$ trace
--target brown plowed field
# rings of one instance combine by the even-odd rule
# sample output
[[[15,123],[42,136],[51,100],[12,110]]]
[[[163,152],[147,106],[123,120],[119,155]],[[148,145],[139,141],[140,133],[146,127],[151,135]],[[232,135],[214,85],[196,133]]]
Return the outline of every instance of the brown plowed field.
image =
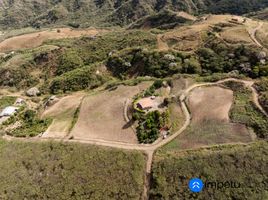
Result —
[[[176,138],[176,142],[180,149],[190,149],[210,145],[228,143],[235,143],[239,142],[246,143],[252,141],[252,138],[248,130],[244,125],[240,124],[230,123],[229,120],[229,112],[233,102],[233,91],[216,86],[210,86],[208,87],[200,87],[196,88],[192,91],[188,97],[188,106],[190,110],[192,118],[192,122],[185,132]]]
[[[147,88],[152,82],[145,82],[135,86],[119,86],[116,90],[110,91],[105,91],[101,93],[85,97],[82,103],[78,120],[71,134],[75,139],[99,139],[122,142],[131,143],[137,143],[137,139],[135,134],[132,128],[128,126],[124,118],[124,106],[126,99],[131,99],[134,95]]]
[[[192,114],[192,123],[196,123],[201,122],[204,120],[214,120],[218,121],[227,122],[229,121],[229,116],[228,114],[232,104],[233,100],[233,92],[230,90],[224,89],[220,87],[214,86],[210,87],[200,87],[195,89],[191,92],[189,96],[188,101],[189,108]]]

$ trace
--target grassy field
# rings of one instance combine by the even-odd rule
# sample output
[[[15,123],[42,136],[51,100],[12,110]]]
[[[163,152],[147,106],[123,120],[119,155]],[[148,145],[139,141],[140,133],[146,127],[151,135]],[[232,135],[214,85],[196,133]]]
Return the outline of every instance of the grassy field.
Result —
[[[179,130],[182,126],[185,120],[185,117],[183,112],[179,104],[180,103],[175,102],[170,104],[168,109],[170,114],[170,120],[172,124],[171,125],[172,131],[173,133]]]
[[[267,187],[268,181],[268,162],[268,142],[259,142],[246,145],[239,145],[209,148],[198,150],[193,150],[181,152],[157,153],[154,160],[152,172],[153,176],[152,180],[152,184],[150,192],[150,199],[153,200],[179,200],[198,199],[202,200],[207,199],[212,199],[217,200],[228,199],[245,200],[243,199],[260,200],[264,200],[268,198],[268,191]],[[188,188],[188,181],[194,177],[202,178],[203,182],[214,181],[219,182],[232,181],[240,184],[240,188],[225,188],[217,189],[205,187],[201,193],[192,193]]]
[[[145,159],[142,153],[136,152],[124,151],[85,145],[56,143],[51,142],[37,143],[7,142],[0,139],[0,185],[0,199],[52,199],[56,200],[69,199],[94,199],[105,200],[120,199],[124,200],[135,199],[140,199],[143,191],[143,181],[145,165]]]
[[[227,87],[233,90],[234,92],[234,103],[230,111],[230,117],[232,121],[232,122],[244,124],[248,127],[252,128],[256,134],[258,138],[263,139],[267,139],[268,137],[268,120],[258,109],[253,102],[252,98],[252,94],[250,90],[246,88],[245,88],[243,84],[230,81],[224,84]]]
[[[0,110],[4,109],[5,107],[13,105],[16,99],[16,97],[8,96],[3,96],[5,97],[0,97]]]

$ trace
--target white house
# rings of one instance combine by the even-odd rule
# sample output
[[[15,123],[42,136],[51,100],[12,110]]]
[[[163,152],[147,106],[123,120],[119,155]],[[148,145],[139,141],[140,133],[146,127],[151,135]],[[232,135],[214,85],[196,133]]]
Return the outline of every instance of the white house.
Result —
[[[8,107],[7,107],[0,113],[0,117],[5,117],[10,116],[14,114],[18,111],[19,108],[18,107],[10,106]]]

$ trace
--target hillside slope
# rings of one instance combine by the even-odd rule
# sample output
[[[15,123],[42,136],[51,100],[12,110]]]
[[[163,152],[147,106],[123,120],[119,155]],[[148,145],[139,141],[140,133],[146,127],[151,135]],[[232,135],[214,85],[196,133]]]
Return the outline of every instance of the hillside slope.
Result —
[[[88,0],[70,0],[66,1],[46,0],[30,0],[26,1],[22,0],[2,0],[0,3],[0,27],[3,28],[31,26],[38,27],[46,26],[56,24],[61,24],[70,25],[75,27],[82,26],[97,26],[125,25],[137,20],[142,17],[158,13],[160,11],[167,9],[173,11],[185,11],[192,14],[213,13],[221,13],[242,14],[263,9],[268,6],[268,2],[265,0],[257,0],[253,1],[249,0],[238,0],[236,1],[228,0],[157,0],[96,0],[92,1]]]

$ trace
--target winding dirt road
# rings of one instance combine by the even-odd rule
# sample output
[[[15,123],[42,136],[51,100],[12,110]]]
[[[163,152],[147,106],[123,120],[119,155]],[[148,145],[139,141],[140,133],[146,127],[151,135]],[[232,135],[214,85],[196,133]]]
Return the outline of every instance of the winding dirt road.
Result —
[[[190,113],[187,108],[185,101],[186,98],[191,91],[197,87],[218,85],[225,82],[232,81],[243,83],[247,87],[252,91],[253,100],[255,104],[264,115],[268,117],[268,115],[259,103],[258,100],[258,94],[254,87],[253,88],[254,81],[249,81],[232,78],[222,80],[212,83],[198,83],[193,85],[186,89],[180,97],[181,106],[186,119],[182,127],[175,133],[171,135],[165,139],[159,140],[151,144],[131,144],[120,142],[109,141],[98,139],[83,140],[79,139],[53,139],[53,141],[66,142],[75,142],[88,144],[104,146],[132,150],[138,150],[143,151],[147,154],[146,175],[143,198],[148,199],[149,176],[151,172],[152,163],[154,151],[163,146],[171,141],[183,132],[190,125],[191,119]],[[51,141],[51,139],[38,137],[32,138],[17,138],[6,136],[2,137],[7,140],[21,140],[29,142],[44,141]]]
[[[259,25],[255,28],[252,30],[248,30],[250,36],[254,43],[258,46],[264,48],[264,46],[257,40],[256,35],[257,31],[262,28],[263,24],[263,22],[259,22]]]

